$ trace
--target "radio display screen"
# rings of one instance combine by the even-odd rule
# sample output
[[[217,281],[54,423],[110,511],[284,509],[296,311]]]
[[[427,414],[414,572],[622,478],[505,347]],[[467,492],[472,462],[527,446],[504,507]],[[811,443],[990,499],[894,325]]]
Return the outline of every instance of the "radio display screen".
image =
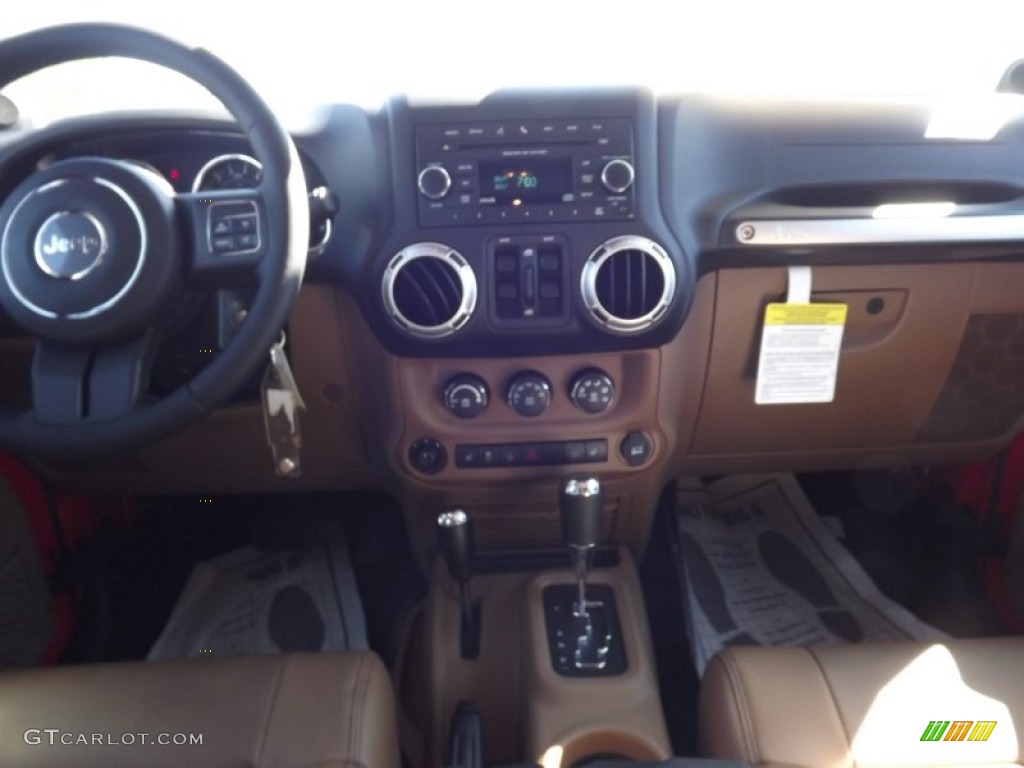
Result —
[[[481,160],[478,164],[481,202],[490,202],[489,198],[493,198],[493,204],[500,206],[514,206],[538,204],[553,204],[565,201],[565,196],[573,194],[573,166],[571,158],[536,158],[525,157],[497,160]]]

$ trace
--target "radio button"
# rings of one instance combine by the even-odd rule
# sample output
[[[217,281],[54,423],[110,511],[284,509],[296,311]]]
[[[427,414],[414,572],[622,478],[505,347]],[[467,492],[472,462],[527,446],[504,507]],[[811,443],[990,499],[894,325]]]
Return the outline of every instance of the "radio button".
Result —
[[[452,186],[452,179],[446,168],[440,165],[430,165],[420,171],[417,181],[417,185],[421,194],[430,200],[441,200],[447,195]]]

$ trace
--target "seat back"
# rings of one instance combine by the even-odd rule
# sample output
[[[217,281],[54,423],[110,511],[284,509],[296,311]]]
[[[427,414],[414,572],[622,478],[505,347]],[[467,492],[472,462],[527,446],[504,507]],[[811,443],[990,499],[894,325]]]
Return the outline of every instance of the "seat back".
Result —
[[[382,662],[372,653],[325,653],[182,661],[92,665],[26,670],[0,673],[0,765],[57,768],[67,766],[252,766],[339,768],[399,768],[399,761],[392,687]]]
[[[1024,638],[954,640],[934,644],[891,643],[765,648],[730,648],[715,657],[707,668],[701,690],[699,734],[703,756],[743,760],[758,765],[862,767],[869,766],[1005,765],[1024,762]]]

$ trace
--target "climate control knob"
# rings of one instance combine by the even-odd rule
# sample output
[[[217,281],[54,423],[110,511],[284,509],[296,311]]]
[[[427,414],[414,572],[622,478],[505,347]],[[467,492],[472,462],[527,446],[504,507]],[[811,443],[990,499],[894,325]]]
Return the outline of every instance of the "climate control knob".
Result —
[[[551,403],[552,395],[552,389],[550,383],[546,377],[535,371],[524,371],[514,376],[509,383],[507,394],[508,405],[518,414],[525,417],[536,417],[545,411]]]
[[[417,185],[420,192],[423,196],[431,200],[440,200],[446,196],[451,189],[452,181],[450,174],[444,166],[438,165],[430,165],[421,170],[417,179]]]
[[[489,402],[489,392],[486,382],[478,376],[471,374],[460,374],[449,380],[444,389],[442,399],[445,408],[457,417],[466,419],[475,417],[485,409]]]
[[[628,190],[633,183],[635,178],[634,168],[630,162],[624,159],[618,158],[610,161],[603,167],[600,178],[602,183],[609,192],[620,194]]]
[[[570,399],[575,406],[588,413],[595,414],[600,413],[608,409],[614,400],[615,392],[614,382],[606,372],[597,368],[590,368],[580,372],[572,379],[569,389]]]

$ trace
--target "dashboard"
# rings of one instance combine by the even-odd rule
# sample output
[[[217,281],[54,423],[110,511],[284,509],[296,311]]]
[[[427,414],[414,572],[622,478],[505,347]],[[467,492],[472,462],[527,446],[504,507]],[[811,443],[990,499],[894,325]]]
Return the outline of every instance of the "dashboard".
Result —
[[[1024,206],[1024,123],[1011,121],[990,138],[935,135],[929,103],[754,102],[696,96],[662,97],[627,88],[568,91],[500,91],[475,104],[419,105],[398,97],[376,112],[341,105],[324,110],[317,127],[293,134],[306,171],[312,215],[309,274],[289,329],[290,352],[310,409],[303,428],[306,471],[294,488],[392,486],[428,510],[468,498],[506,522],[513,506],[518,526],[495,526],[493,536],[522,545],[556,532],[549,491],[565,471],[594,470],[609,480],[610,525],[621,539],[642,541],[658,492],[667,480],[682,474],[842,468],[964,460],[994,452],[1018,431],[1024,411]],[[260,168],[232,125],[207,118],[151,116],[85,120],[52,129],[38,160],[87,154],[134,159],[182,190],[257,184]],[[126,460],[49,468],[65,482],[181,491],[286,487],[269,470],[259,410],[250,391],[210,420]],[[810,302],[846,305],[846,315],[832,400],[790,404],[760,404],[755,394],[767,306],[784,302],[798,273]],[[245,285],[228,296],[207,296],[167,346],[185,376],[219,343],[244,313]]]

